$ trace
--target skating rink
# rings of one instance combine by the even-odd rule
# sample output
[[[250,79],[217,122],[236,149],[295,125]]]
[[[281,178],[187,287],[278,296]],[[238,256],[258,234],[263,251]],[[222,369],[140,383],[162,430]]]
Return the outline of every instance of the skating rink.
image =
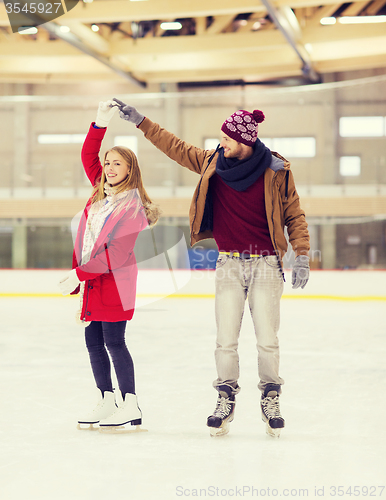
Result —
[[[240,341],[241,390],[229,436],[210,438],[205,420],[215,407],[216,393],[211,384],[216,377],[213,352],[215,347],[214,288],[213,271],[175,272],[173,283],[178,289],[170,296],[170,277],[166,271],[141,271],[137,310],[127,329],[127,342],[135,363],[138,399],[147,433],[112,435],[77,431],[76,424],[79,413],[93,406],[95,401],[94,385],[81,327],[73,321],[79,298],[59,297],[56,284],[66,271],[1,271],[0,276],[1,332],[0,369],[1,398],[0,457],[0,500],[170,500],[182,498],[332,497],[386,497],[385,415],[386,411],[386,271],[313,271],[306,289],[292,291],[288,271],[281,308],[281,375],[285,380],[280,408],[287,424],[279,440],[267,436],[260,416],[255,341],[249,310],[246,306]]]

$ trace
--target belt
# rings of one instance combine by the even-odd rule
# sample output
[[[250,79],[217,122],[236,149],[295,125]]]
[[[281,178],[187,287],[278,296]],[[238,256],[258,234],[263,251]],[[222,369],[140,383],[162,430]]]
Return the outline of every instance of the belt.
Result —
[[[222,255],[227,255],[231,257],[237,257],[245,260],[246,259],[250,259],[256,257],[260,257],[260,255],[258,254],[250,254],[247,252],[241,252],[243,253],[235,252],[228,252],[220,251],[219,254]]]

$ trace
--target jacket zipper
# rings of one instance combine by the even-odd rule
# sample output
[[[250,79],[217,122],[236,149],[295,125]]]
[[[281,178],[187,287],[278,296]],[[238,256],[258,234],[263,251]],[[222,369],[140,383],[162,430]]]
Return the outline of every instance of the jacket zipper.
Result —
[[[289,175],[289,170],[286,171],[285,189],[285,201],[289,200],[288,199],[288,191]]]
[[[83,300],[83,301],[85,305],[84,309],[83,318],[82,317],[80,318],[82,322],[86,322],[86,318],[85,318],[87,310],[89,294],[89,281],[88,279],[85,283],[86,300]]]
[[[271,217],[273,232],[273,242],[276,253],[276,254],[283,280],[285,283],[285,277],[280,258],[275,238],[275,234],[274,215],[274,186],[274,180],[277,174],[277,172],[276,171],[272,180],[271,196],[272,198],[272,210]]]
[[[112,272],[110,260],[108,250],[107,244],[105,243],[104,242],[104,246],[106,254],[107,263],[109,272]]]

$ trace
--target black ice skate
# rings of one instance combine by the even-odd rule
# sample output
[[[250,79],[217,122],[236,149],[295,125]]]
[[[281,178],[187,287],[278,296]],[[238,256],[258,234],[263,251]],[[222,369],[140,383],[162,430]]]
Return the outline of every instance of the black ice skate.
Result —
[[[279,395],[277,391],[267,387],[261,397],[261,401],[262,419],[266,424],[266,430],[267,434],[273,437],[280,437],[280,433],[282,428],[284,428],[285,422],[280,413],[279,399]]]
[[[212,415],[208,417],[207,421],[207,425],[210,429],[211,436],[221,436],[227,434],[229,431],[229,425],[233,420],[234,416],[235,404],[235,395],[228,395],[228,393],[224,391],[219,391],[216,407]]]

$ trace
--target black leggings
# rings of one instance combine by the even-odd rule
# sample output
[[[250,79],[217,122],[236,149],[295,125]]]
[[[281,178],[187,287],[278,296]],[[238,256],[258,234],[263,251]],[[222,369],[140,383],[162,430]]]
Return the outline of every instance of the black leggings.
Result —
[[[91,365],[97,387],[104,393],[106,391],[113,391],[109,353],[113,363],[119,386],[121,392],[123,397],[127,393],[135,394],[135,387],[134,368],[133,361],[125,342],[125,337],[126,321],[116,322],[109,322],[93,321],[85,329],[85,335],[86,345],[89,353]]]

